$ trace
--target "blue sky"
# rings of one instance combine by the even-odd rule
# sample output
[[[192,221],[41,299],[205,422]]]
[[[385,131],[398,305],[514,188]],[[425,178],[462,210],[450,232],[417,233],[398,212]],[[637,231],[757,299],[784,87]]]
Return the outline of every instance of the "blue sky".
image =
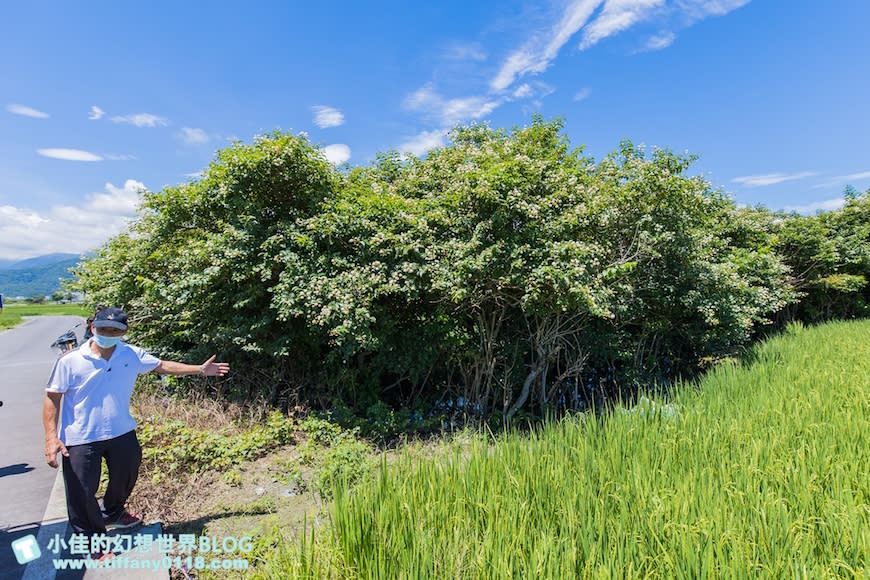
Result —
[[[479,120],[505,128],[527,124],[534,113],[563,118],[571,143],[599,160],[623,140],[700,155],[692,170],[732,195],[738,203],[805,212],[838,207],[847,182],[862,191],[870,187],[869,41],[870,3],[865,0],[776,2],[760,0],[582,0],[445,2],[91,2],[5,3],[0,20],[0,259],[24,258],[50,252],[91,250],[119,231],[135,213],[139,187],[155,190],[196,178],[222,146],[276,129],[306,133],[334,163],[369,164],[379,150],[395,149],[420,155],[445,142],[450,127]]]

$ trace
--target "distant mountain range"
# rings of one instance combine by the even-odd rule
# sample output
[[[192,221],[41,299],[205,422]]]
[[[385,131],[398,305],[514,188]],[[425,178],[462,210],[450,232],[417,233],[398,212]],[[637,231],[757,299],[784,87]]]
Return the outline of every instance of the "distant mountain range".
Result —
[[[0,260],[0,293],[6,298],[42,296],[47,296],[61,289],[61,278],[72,278],[69,270],[82,260],[82,256],[78,254],[60,253],[55,253],[22,260]]]

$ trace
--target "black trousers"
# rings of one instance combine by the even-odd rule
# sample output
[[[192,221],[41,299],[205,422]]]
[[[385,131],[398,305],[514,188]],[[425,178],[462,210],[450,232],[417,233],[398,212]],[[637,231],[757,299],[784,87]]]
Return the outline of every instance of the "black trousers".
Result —
[[[75,531],[89,535],[106,532],[105,522],[118,518],[124,511],[126,502],[135,485],[142,457],[141,447],[133,430],[123,435],[109,440],[66,447],[70,457],[63,456],[63,471],[69,520]],[[105,458],[108,471],[108,484],[103,500],[102,511],[96,497],[100,481],[103,457]]]

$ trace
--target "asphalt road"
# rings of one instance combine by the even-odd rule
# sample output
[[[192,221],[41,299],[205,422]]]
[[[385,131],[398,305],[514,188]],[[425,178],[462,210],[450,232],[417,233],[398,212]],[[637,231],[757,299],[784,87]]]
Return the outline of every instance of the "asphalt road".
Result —
[[[17,563],[10,545],[13,540],[35,532],[43,517],[58,472],[46,464],[44,458],[44,430],[42,426],[41,414],[45,393],[44,388],[59,352],[49,346],[59,335],[77,324],[82,323],[75,331],[80,339],[84,331],[83,318],[69,316],[32,317],[16,328],[0,332],[0,400],[4,404],[0,408],[0,579],[20,578],[22,567]]]

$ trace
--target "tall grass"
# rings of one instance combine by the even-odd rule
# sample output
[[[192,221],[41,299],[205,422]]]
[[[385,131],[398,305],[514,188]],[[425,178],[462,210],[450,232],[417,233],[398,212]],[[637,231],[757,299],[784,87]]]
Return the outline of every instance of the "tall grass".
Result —
[[[752,363],[721,366],[710,372],[697,388],[684,384],[668,403],[649,402],[633,410],[559,421],[530,434],[508,434],[493,441],[481,436],[449,449],[441,459],[419,461],[409,454],[382,468],[371,482],[336,495],[330,536],[279,550],[280,566],[289,575],[376,578],[623,578],[868,577],[870,568],[870,321],[795,328],[757,348]],[[267,576],[280,571],[268,566],[259,568]]]

